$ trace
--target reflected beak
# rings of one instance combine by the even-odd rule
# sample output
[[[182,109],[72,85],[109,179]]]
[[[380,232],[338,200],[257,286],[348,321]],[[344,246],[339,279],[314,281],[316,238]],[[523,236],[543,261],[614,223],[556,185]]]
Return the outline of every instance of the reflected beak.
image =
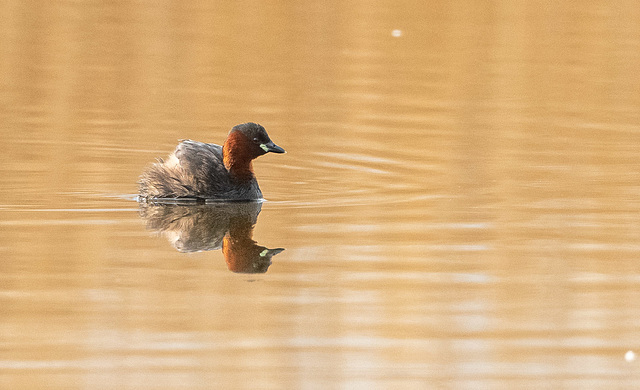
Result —
[[[266,152],[281,153],[285,153],[284,149],[276,145],[271,141],[265,144],[261,144],[260,147]]]

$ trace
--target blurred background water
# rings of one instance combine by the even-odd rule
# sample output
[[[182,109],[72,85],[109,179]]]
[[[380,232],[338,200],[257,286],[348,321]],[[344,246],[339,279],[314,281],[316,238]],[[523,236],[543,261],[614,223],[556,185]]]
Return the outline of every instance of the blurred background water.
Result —
[[[0,383],[1,389],[338,388],[564,389],[631,388],[639,387],[640,315],[640,7],[633,1],[532,2],[518,1],[349,2],[69,1],[8,1],[0,6]],[[288,154],[263,156],[253,164],[266,200],[258,210],[241,211],[240,241],[254,248],[285,248],[252,275],[218,249],[235,214],[196,214],[188,207],[144,209],[135,202],[137,176],[154,158],[167,156],[180,138],[222,143],[233,124],[258,121]],[[160,221],[174,221],[173,212],[190,218],[168,227]]]

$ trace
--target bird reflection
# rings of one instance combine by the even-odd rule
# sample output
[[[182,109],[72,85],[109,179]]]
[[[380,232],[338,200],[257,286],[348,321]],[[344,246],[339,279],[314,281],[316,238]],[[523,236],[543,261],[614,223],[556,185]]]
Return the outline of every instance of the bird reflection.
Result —
[[[283,248],[270,249],[259,245],[252,239],[253,229],[262,206],[261,202],[194,204],[141,202],[140,207],[140,214],[146,221],[147,229],[159,232],[166,237],[177,250],[184,253],[222,249],[229,270],[238,273],[265,273],[271,264],[271,258],[285,249]]]

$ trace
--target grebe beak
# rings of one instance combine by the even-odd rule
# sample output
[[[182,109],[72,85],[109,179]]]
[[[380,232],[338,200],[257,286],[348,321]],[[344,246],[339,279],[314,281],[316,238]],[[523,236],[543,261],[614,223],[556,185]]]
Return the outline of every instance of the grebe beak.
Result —
[[[260,146],[265,152],[282,153],[286,153],[284,149],[278,146],[271,141],[265,144],[261,144]]]

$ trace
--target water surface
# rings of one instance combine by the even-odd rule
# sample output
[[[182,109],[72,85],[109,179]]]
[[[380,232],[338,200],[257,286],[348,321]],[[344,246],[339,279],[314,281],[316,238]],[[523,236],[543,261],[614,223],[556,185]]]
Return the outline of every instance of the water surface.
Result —
[[[638,161],[640,142],[640,16],[634,3],[531,4],[511,1],[415,4],[398,2],[273,4],[189,2],[137,3],[49,2],[38,5],[10,0],[0,11],[0,183],[0,388],[29,389],[45,385],[50,389],[300,388],[603,389],[639,387],[639,364],[628,351],[640,352],[640,171]],[[246,273],[219,249],[230,225],[179,207],[172,210],[192,218],[161,229],[135,201],[137,175],[155,158],[167,156],[179,138],[221,143],[232,125],[249,121],[261,123],[288,154],[263,156],[253,164],[267,202],[243,220],[238,248],[285,248],[257,273]]]

